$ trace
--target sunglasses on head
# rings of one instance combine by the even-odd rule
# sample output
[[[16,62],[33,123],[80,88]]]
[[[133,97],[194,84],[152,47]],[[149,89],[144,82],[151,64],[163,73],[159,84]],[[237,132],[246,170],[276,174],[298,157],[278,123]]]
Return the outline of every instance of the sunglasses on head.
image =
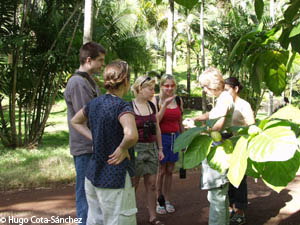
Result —
[[[140,84],[141,88],[143,84],[148,81],[151,81],[152,78],[149,76]]]
[[[167,84],[166,85],[162,85],[166,88],[174,88],[175,86],[175,84],[170,84],[172,85]]]

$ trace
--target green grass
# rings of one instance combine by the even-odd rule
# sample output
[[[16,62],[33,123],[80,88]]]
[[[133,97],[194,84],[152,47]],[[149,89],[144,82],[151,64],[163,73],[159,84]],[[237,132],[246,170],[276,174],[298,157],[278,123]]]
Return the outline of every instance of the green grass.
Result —
[[[73,159],[69,152],[69,144],[68,140],[69,136],[67,122],[67,112],[64,100],[60,100],[53,106],[51,114],[48,120],[41,144],[37,149],[30,149],[20,148],[13,150],[4,148],[0,153],[0,190],[3,191],[21,189],[26,189],[40,187],[47,187],[67,183],[73,183],[75,180],[75,173]],[[184,117],[193,116],[199,113],[199,111],[193,110],[184,110]],[[178,171],[181,166],[181,160],[176,165],[176,171]]]
[[[0,190],[4,191],[16,189],[26,189],[30,188],[54,186],[58,184],[75,182],[75,172],[73,164],[73,159],[69,152],[68,135],[68,130],[66,118],[66,106],[63,100],[59,100],[53,107],[53,109],[48,121],[42,141],[41,145],[35,149],[30,149],[20,148],[13,150],[4,148],[4,150],[0,151]]]

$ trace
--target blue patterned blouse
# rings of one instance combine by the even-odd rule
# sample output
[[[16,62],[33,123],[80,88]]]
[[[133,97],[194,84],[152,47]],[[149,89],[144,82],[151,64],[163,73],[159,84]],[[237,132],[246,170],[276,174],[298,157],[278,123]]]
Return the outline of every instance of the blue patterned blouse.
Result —
[[[84,112],[88,119],[88,123],[93,136],[93,154],[88,166],[86,173],[86,177],[90,180],[93,185],[100,188],[124,188],[126,172],[127,170],[132,177],[132,162],[127,159],[123,160],[119,165],[110,165],[107,163],[109,154],[112,154],[122,141],[124,135],[122,127],[118,119],[125,113],[133,113],[132,108],[128,102],[126,102],[120,98],[109,94],[105,94],[98,97],[89,102],[85,108]]]

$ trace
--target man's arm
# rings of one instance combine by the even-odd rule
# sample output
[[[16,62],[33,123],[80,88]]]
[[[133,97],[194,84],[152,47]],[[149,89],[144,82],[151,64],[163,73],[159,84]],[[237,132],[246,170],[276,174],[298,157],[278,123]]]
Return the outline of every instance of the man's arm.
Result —
[[[92,140],[92,136],[91,132],[88,127],[87,124],[87,120],[88,120],[84,113],[84,109],[82,108],[83,109],[79,110],[71,120],[71,125],[81,134],[87,138],[91,140]]]

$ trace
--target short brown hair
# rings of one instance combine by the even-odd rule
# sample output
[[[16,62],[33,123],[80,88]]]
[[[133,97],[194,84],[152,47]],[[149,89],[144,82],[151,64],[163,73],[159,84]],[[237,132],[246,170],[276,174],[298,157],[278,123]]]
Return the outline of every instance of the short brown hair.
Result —
[[[106,53],[106,49],[101,45],[97,43],[93,42],[86,42],[80,49],[80,65],[84,65],[86,61],[86,60],[89,56],[92,60],[93,59],[97,58],[100,54],[101,53],[105,55]]]
[[[128,82],[130,79],[130,70],[128,65],[127,62],[121,60],[117,60],[108,64],[105,68],[103,74],[104,84],[104,88],[109,90],[110,89],[118,89],[120,85],[124,83],[127,78]]]

